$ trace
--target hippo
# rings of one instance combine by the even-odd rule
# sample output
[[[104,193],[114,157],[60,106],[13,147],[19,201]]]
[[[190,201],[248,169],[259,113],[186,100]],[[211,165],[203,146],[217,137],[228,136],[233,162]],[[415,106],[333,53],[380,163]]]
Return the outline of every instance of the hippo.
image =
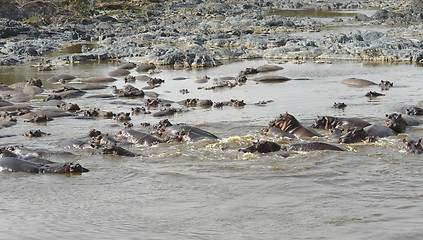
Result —
[[[54,157],[74,157],[74,154],[70,152],[60,150],[58,151],[52,151],[44,149],[34,149],[22,146],[10,146],[6,149],[14,153],[24,157],[37,157],[44,158],[53,156]]]
[[[68,111],[75,111],[80,110],[80,108],[77,104],[69,103],[62,103],[58,105],[57,106],[57,107],[63,110]]]
[[[269,122],[269,127],[276,127],[284,131],[294,135],[298,138],[307,137],[313,137],[315,136],[320,137],[321,135],[316,132],[312,130],[302,126],[294,116],[287,113],[282,115],[280,115],[278,119]]]
[[[116,78],[108,77],[93,77],[91,78],[81,79],[80,81],[84,83],[109,83],[113,82],[117,80]]]
[[[347,105],[343,102],[337,102],[339,103],[334,102],[333,107],[336,108],[344,109]]]
[[[196,127],[183,124],[174,125],[166,119],[161,121],[153,127],[156,129],[156,135],[166,138],[166,141],[189,142],[196,142],[202,140],[215,140],[219,138],[211,133]]]
[[[254,142],[253,145],[243,149],[241,149],[238,151],[253,153],[255,152],[264,153],[279,151],[281,148],[282,147],[278,144],[274,142],[262,140],[263,141]]]
[[[397,133],[404,133],[408,124],[407,123],[402,117],[402,114],[393,113],[391,114],[386,114],[387,119],[386,122],[386,126],[390,128],[396,132]]]
[[[131,72],[126,69],[122,68],[118,68],[108,73],[109,76],[114,77],[119,77],[126,76],[130,74],[130,73]]]
[[[130,129],[126,129],[118,132],[117,137],[135,144],[142,145],[152,145],[163,142],[162,140],[153,136],[149,134],[145,133],[135,130]]]
[[[152,116],[157,117],[162,117],[167,116],[174,115],[178,110],[174,108],[164,108],[159,111],[152,114]]]
[[[248,75],[255,74],[259,73],[257,69],[255,68],[247,68],[244,70],[239,72],[239,76],[243,76]]]
[[[88,172],[89,170],[76,163],[61,163],[47,164],[49,165],[43,164],[38,164],[27,161],[14,157],[5,157],[0,159],[0,168],[7,171],[14,172],[42,173],[77,173]]]
[[[339,127],[339,128],[343,128],[345,129],[355,127],[363,128],[367,126],[372,125],[370,123],[361,119],[357,118],[342,118],[330,116],[324,116],[322,117],[318,117],[314,122],[312,125],[313,128],[321,129],[325,129],[327,130]]]
[[[51,118],[64,117],[73,116],[73,114],[63,110],[61,109],[54,108],[50,109],[43,109],[33,112],[32,112],[22,115],[23,118],[27,119],[31,119],[35,117],[36,116],[46,116],[47,118]]]
[[[206,76],[204,76],[201,78],[194,81],[194,82],[199,83],[207,83],[210,78],[211,77],[209,77],[205,75]]]
[[[129,63],[125,63],[117,67],[120,69],[123,69],[130,70],[135,68],[136,66],[136,64],[132,62],[127,62]]]
[[[117,95],[119,97],[144,97],[144,92],[141,90],[137,88],[132,86],[133,85],[128,85],[121,89],[118,89],[114,86],[113,94]]]
[[[288,138],[292,139],[296,138],[295,135],[289,133],[281,130],[280,128],[274,127],[271,127],[267,128],[263,128],[261,131],[262,134],[265,135],[272,137]]]
[[[4,90],[0,90],[0,98],[7,100],[10,102],[14,102],[18,103],[27,102],[29,101],[30,94],[25,93],[17,91]]]
[[[188,107],[194,107],[198,106],[205,107],[209,107],[213,106],[213,102],[211,100],[207,99],[199,100],[201,99],[195,98],[189,98],[182,101],[178,102],[179,104],[184,105]]]
[[[372,136],[382,138],[392,136],[396,136],[397,134],[395,131],[388,127],[384,126],[380,124],[373,124],[371,125],[364,128],[364,129],[369,136]]]
[[[371,97],[385,96],[385,94],[379,93],[375,91],[370,91],[366,93],[365,96],[368,97],[373,98]]]
[[[113,119],[117,121],[124,122],[130,121],[131,120],[130,113],[127,113],[121,112],[119,113],[113,114]]]
[[[136,77],[131,75],[126,76],[124,78],[124,82],[127,83],[134,83],[136,81]]]
[[[42,88],[42,83],[41,79],[36,79],[32,78],[28,80],[27,81],[23,89],[23,92],[32,95],[34,95],[42,93],[44,91]]]
[[[338,140],[339,143],[353,143],[366,140],[368,138],[368,134],[367,133],[363,128],[359,128],[355,127],[355,128],[348,129],[347,133],[343,135],[340,136]]]
[[[345,151],[345,150],[335,145],[322,142],[311,142],[309,143],[300,143],[292,144],[284,148],[286,149],[284,150],[288,149],[291,151],[320,151],[324,150],[341,151]]]
[[[381,80],[381,82],[377,85],[380,86],[382,90],[387,90],[392,87],[393,87],[393,83],[389,81],[387,81]]]
[[[68,74],[59,74],[61,75],[54,76],[46,80],[49,82],[64,82],[62,81],[68,82],[72,80],[76,79],[76,76]]]
[[[377,85],[378,84],[374,82],[369,80],[356,78],[349,78],[341,81],[341,83],[352,86],[360,87],[373,85]]]
[[[344,135],[343,131],[345,130],[341,128],[332,128],[334,129],[329,129],[328,135],[329,137],[329,139],[334,140],[339,140],[339,138],[343,135]]]
[[[404,149],[409,152],[414,153],[420,154],[423,153],[422,140],[423,139],[419,139],[418,141],[413,140],[409,140],[403,139],[403,149]]]
[[[212,134],[198,128],[190,126],[182,125],[177,125],[173,126],[167,127],[164,133],[165,135],[165,141],[168,142],[195,142],[203,140],[214,140],[218,138]]]
[[[51,121],[54,120],[46,115],[34,115],[33,117],[28,120],[25,120],[25,122],[26,122],[38,123],[43,122]]]
[[[76,139],[69,139],[59,144],[60,147],[68,149],[97,149],[101,146],[100,145],[93,142]]]
[[[423,115],[423,108],[418,107],[414,106],[410,107],[409,106],[406,110],[406,114],[409,115]]]
[[[165,82],[165,80],[158,78],[149,78],[151,79],[147,80],[147,84],[151,86],[159,85]]]
[[[252,79],[257,82],[284,82],[292,79],[283,76],[273,75],[269,75],[267,76],[263,76]]]
[[[84,95],[88,92],[72,87],[64,87],[64,88],[56,90],[53,90],[53,94],[54,93],[60,96],[62,99],[71,98],[79,97]]]
[[[11,103],[2,99],[0,99],[0,107],[11,106],[14,104],[12,103]]]
[[[114,113],[109,111],[103,111],[97,108],[93,108],[95,109],[91,109],[80,112],[78,112],[84,116],[95,117],[112,118],[114,117]]]
[[[261,73],[262,72],[266,72],[282,70],[285,69],[281,66],[275,65],[266,64],[261,66],[260,66],[256,68],[257,72]]]
[[[134,107],[136,108],[131,108],[132,115],[136,115],[141,113],[144,114],[151,114],[151,112],[145,109],[147,108],[143,107]]]
[[[108,154],[113,155],[122,156],[133,157],[138,156],[141,154],[137,154],[127,150],[121,147],[114,145],[112,146],[108,146],[103,148],[102,151],[103,154]]]
[[[218,107],[228,106],[241,107],[245,106],[247,104],[244,101],[244,100],[231,99],[230,101],[220,102],[216,102],[212,105],[217,108]]]
[[[22,135],[29,137],[41,137],[47,135],[51,135],[48,133],[43,132],[40,130],[30,130],[26,132]]]
[[[10,127],[16,124],[17,124],[17,119],[13,117],[13,116],[8,113],[4,113],[0,115],[0,129],[3,128]]]
[[[137,72],[149,72],[147,71],[152,70],[156,69],[156,66],[152,63],[148,63],[150,64],[143,64],[139,65],[136,69]]]

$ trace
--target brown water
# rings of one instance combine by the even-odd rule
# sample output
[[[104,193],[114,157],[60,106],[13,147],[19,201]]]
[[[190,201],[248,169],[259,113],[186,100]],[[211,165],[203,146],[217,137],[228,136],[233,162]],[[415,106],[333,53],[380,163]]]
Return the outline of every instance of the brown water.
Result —
[[[166,80],[161,87],[153,89],[162,98],[177,101],[194,97],[216,101],[243,100],[248,104],[241,108],[230,107],[216,108],[191,108],[168,119],[173,123],[182,122],[200,127],[220,137],[220,141],[206,141],[195,143],[166,143],[151,147],[146,146],[126,147],[132,151],[142,153],[144,157],[117,157],[95,154],[90,150],[75,150],[76,159],[50,159],[58,161],[73,160],[92,171],[79,175],[55,175],[0,172],[0,239],[72,239],[76,238],[109,239],[367,239],[419,239],[423,231],[423,155],[410,154],[401,150],[402,138],[423,137],[423,126],[411,128],[404,134],[370,143],[341,145],[347,152],[318,152],[302,153],[285,158],[261,154],[245,154],[238,151],[256,140],[266,138],[260,135],[260,129],[283,113],[290,112],[304,125],[309,126],[317,116],[327,115],[351,117],[359,117],[374,123],[384,123],[385,114],[394,111],[395,107],[410,104],[423,100],[422,68],[414,65],[366,65],[361,63],[341,62],[330,64],[307,63],[303,64],[280,64],[286,69],[271,73],[294,78],[308,78],[312,80],[293,80],[281,83],[259,83],[249,80],[245,85],[217,90],[197,89],[212,83],[199,84],[193,81],[207,74],[211,79],[234,75],[248,67],[256,67],[268,63],[264,60],[229,63],[219,67],[192,71],[165,69],[153,76]],[[72,138],[86,139],[88,131],[95,128],[105,133],[115,134],[122,128],[122,124],[110,119],[82,120],[63,118],[42,124],[27,123],[18,117],[18,125],[0,130],[0,135],[17,133],[16,137],[0,139],[0,146],[23,144],[28,147],[57,150],[60,142]],[[0,69],[0,81],[8,84],[35,76],[44,80],[54,75],[68,72],[79,77],[105,76],[116,67],[116,63],[96,63],[60,67],[52,72],[39,72],[27,66],[5,67]],[[92,90],[85,96],[68,100],[84,109],[97,107],[103,110],[129,112],[131,107],[143,105],[143,99],[93,99],[86,96],[111,92],[110,88],[101,90]],[[386,96],[370,99],[363,95],[369,91],[381,91],[378,86],[359,88],[345,86],[339,82],[348,77],[363,78],[378,82],[382,79],[394,82],[394,88],[383,92]],[[139,124],[144,121],[154,124],[163,119],[147,115],[134,115],[132,121],[137,129],[145,131]],[[30,129],[39,129],[52,135],[32,139],[19,135]],[[62,84],[48,84],[44,82],[46,90],[43,96],[51,94],[52,88],[62,88]],[[333,102],[345,102],[348,106],[343,110],[332,108]],[[284,144],[311,140],[270,139]],[[39,97],[30,102],[35,106],[43,106]],[[254,102],[274,100],[264,106],[256,106]],[[133,86],[140,88],[146,86],[146,82],[136,81]],[[124,85],[123,77],[113,84],[120,88]],[[190,94],[180,94],[179,89],[188,89]],[[317,141],[332,142],[324,136]],[[186,80],[171,80],[177,77],[186,77]],[[114,104],[118,100],[127,104]],[[82,84],[70,84],[76,88]],[[173,107],[183,107],[175,103]]]

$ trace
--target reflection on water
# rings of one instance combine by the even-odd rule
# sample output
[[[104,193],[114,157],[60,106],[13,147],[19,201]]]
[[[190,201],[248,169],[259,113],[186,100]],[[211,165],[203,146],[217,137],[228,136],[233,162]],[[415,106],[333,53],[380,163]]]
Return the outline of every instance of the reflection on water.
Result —
[[[210,99],[215,102],[233,99],[244,100],[247,105],[241,108],[226,106],[222,108],[185,107],[175,102],[172,106],[186,110],[168,117],[172,123],[185,123],[197,126],[218,136],[220,140],[185,144],[165,143],[154,146],[126,146],[133,152],[142,153],[143,157],[128,158],[102,155],[98,151],[61,149],[58,144],[70,138],[87,139],[87,133],[94,128],[114,136],[123,127],[122,123],[109,119],[82,120],[65,117],[42,124],[29,123],[18,117],[18,125],[0,130],[1,135],[14,134],[15,137],[0,139],[0,146],[23,145],[33,148],[72,151],[77,156],[51,159],[57,161],[75,161],[92,171],[79,175],[45,175],[1,172],[0,224],[2,236],[12,239],[32,238],[37,232],[37,238],[112,238],[189,239],[208,238],[231,239],[275,239],[285,236],[289,238],[342,238],[346,236],[353,239],[377,237],[386,238],[409,238],[421,234],[423,163],[418,155],[401,152],[402,138],[423,137],[423,128],[412,127],[404,134],[370,143],[342,145],[346,152],[302,152],[287,158],[266,155],[244,153],[237,151],[260,139],[269,139],[283,145],[311,140],[269,138],[260,135],[260,129],[286,111],[294,115],[305,126],[310,126],[317,116],[360,117],[373,123],[384,123],[386,114],[405,104],[415,104],[422,100],[421,67],[407,64],[383,65],[369,65],[351,62],[337,62],[333,64],[318,64],[311,62],[301,64],[269,62],[285,67],[279,71],[248,76],[247,84],[216,90],[204,90],[214,79],[237,75],[240,70],[270,63],[264,60],[227,63],[215,68],[184,70],[161,68],[161,72],[147,75],[165,80],[162,85],[149,91],[155,91],[161,98],[176,102],[189,98]],[[45,89],[42,97],[52,94],[52,90],[66,86],[85,87],[78,79],[105,76],[120,64],[116,62],[102,62],[61,66],[50,72],[39,72],[26,65],[0,68],[0,80],[8,84],[25,81],[28,77],[42,78]],[[85,96],[68,99],[70,103],[77,103],[82,109],[99,108],[106,111],[129,112],[132,107],[145,105],[144,98],[118,99],[96,99],[89,96],[112,93],[111,85],[121,88],[126,84],[121,76],[103,89],[89,90]],[[375,101],[363,96],[369,91],[382,91],[378,86],[360,88],[343,85],[339,81],[351,77],[363,78],[377,82],[383,79],[394,82],[394,86]],[[147,114],[131,115],[135,130],[150,131],[139,124],[146,122],[154,124],[163,119]],[[281,83],[260,83],[251,79],[268,74],[308,80],[292,80]],[[49,77],[63,73],[76,75],[78,80],[70,83],[45,83]],[[39,138],[28,138],[20,135],[30,129],[38,129],[51,135]],[[45,109],[43,101],[34,97],[29,104]],[[333,108],[333,102],[344,102],[347,106],[344,110]],[[146,82],[137,80],[132,84],[139,89],[148,86]],[[211,78],[208,83],[197,83],[205,74]],[[315,140],[337,144],[325,136]],[[273,100],[263,106],[255,102]],[[182,94],[179,89],[189,89],[189,94]],[[130,70],[133,76],[145,74]],[[150,108],[153,113],[160,109]],[[323,136],[327,131],[319,130]]]

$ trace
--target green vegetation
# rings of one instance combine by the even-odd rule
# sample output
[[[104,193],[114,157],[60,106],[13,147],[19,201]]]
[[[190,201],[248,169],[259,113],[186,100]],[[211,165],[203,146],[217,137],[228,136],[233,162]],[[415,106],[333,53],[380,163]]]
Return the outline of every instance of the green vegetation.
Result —
[[[77,14],[85,15],[90,15],[92,11],[92,6],[91,8],[92,1],[90,0],[61,0],[60,2],[70,10],[72,10]]]

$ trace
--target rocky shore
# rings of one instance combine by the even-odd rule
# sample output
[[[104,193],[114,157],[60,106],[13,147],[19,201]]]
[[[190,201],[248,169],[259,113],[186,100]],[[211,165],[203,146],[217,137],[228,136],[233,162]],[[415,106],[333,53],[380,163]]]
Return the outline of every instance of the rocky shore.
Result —
[[[178,1],[144,2],[132,1],[144,12],[118,9],[113,11],[104,6],[96,6],[96,13],[89,16],[78,16],[57,3],[48,1],[33,1],[25,3],[12,3],[0,10],[0,65],[12,65],[29,61],[50,62],[54,64],[74,63],[93,60],[118,59],[143,63],[190,68],[216,66],[227,60],[236,60],[260,58],[276,60],[306,60],[319,61],[350,60],[384,62],[400,62],[421,63],[423,59],[422,27],[423,11],[418,1],[293,1],[289,0],[279,1],[248,1],[214,2],[195,0],[178,0]],[[323,12],[351,10],[355,12],[354,16],[319,18],[304,16],[285,17],[278,9],[290,9],[294,11],[305,9],[312,9]],[[51,54],[76,45],[80,47],[76,50],[61,54]],[[373,9],[373,15],[362,14],[362,10]]]

